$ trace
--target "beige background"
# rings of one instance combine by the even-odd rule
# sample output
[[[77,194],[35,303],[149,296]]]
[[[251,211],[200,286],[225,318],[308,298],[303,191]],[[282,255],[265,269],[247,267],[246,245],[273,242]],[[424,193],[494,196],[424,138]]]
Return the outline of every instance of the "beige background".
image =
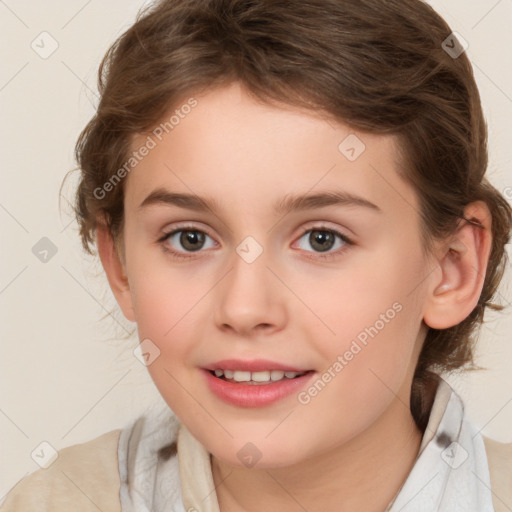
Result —
[[[74,167],[73,150],[77,136],[92,115],[96,101],[96,72],[102,55],[118,35],[131,24],[142,2],[134,0],[0,1],[0,31],[3,40],[0,76],[1,154],[0,220],[2,240],[0,272],[1,357],[0,368],[0,500],[21,477],[39,468],[30,455],[44,440],[57,449],[90,439],[112,429],[122,427],[149,406],[163,403],[142,365],[132,354],[137,339],[119,340],[134,327],[121,319],[96,260],[84,256],[66,200],[59,214],[57,193],[65,173]],[[510,55],[512,48],[512,3],[508,0],[436,0],[431,3],[467,41],[490,129],[490,180],[512,200],[512,71]],[[490,315],[481,332],[478,362],[488,368],[487,372],[446,377],[465,399],[469,416],[486,434],[502,441],[512,442],[512,316],[510,308],[506,313]],[[43,264],[31,250],[42,237],[48,237],[58,251]],[[58,43],[55,53],[42,59],[30,46],[33,40],[41,52]],[[512,302],[511,286],[501,288],[502,302]],[[72,198],[73,178],[64,190],[64,197]]]

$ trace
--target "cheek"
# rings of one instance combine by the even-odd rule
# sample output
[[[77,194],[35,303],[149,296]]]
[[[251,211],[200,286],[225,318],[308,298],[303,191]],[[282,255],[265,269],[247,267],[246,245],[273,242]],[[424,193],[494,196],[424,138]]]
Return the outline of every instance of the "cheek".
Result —
[[[187,315],[193,310],[207,290],[207,285],[204,279],[185,265],[181,266],[168,261],[166,254],[160,250],[139,248],[133,243],[127,267],[134,310],[140,337],[153,337],[157,340],[170,337],[176,328],[187,319]]]
[[[305,323],[317,326],[317,338],[320,329],[324,339],[329,340],[329,334],[337,349],[344,348],[339,342],[346,343],[357,337],[363,341],[368,335],[368,329],[375,333],[375,327],[380,333],[391,332],[395,333],[408,326],[408,322],[402,322],[403,317],[418,316],[415,312],[418,307],[417,294],[411,293],[416,289],[422,278],[422,264],[416,256],[391,245],[373,254],[360,254],[342,263],[338,269],[323,269],[309,274],[305,273],[295,278],[294,289],[299,296],[304,298],[312,314],[305,315]]]
[[[309,294],[311,309],[320,312],[320,317],[329,329],[324,329],[317,320],[315,326],[322,329],[322,335],[314,334],[311,321],[303,327],[317,343],[324,359],[336,375],[337,387],[343,399],[356,406],[358,399],[364,403],[378,401],[381,394],[390,395],[390,390],[397,393],[415,362],[413,358],[422,318],[419,297],[424,264],[420,252],[406,251],[401,247],[390,245],[378,253],[355,259],[349,270],[331,274],[330,278],[323,281],[322,293]],[[350,393],[344,393],[346,389],[351,389]]]
[[[172,263],[166,259],[166,255],[156,251],[145,251],[133,252],[128,270],[134,310],[140,340],[151,340],[149,346],[156,346],[154,351],[160,355],[147,368],[156,384],[165,396],[175,396],[179,386],[168,374],[174,375],[179,381],[190,376],[187,372],[193,371],[197,346],[202,339],[207,339],[208,318],[212,316],[211,292],[218,278],[216,274],[210,269]]]
[[[353,336],[337,335],[335,343],[324,344],[324,357],[326,364],[318,378],[327,384],[315,384],[301,395],[301,404],[307,403],[304,408],[305,412],[312,411],[308,416],[316,418],[316,425],[339,425],[339,439],[348,439],[356,433],[363,431],[375,422],[388,408],[397,397],[402,404],[407,404],[409,400],[408,394],[410,386],[406,385],[414,367],[415,332],[407,317],[407,309],[397,305],[393,308],[376,310],[384,314],[385,320],[375,320],[373,315],[367,312],[356,320],[362,323],[356,326],[354,319],[347,318],[347,323],[352,322],[351,331],[358,333]],[[327,430],[316,434],[328,438],[330,434]]]
[[[147,368],[152,380],[162,396],[174,413],[183,418],[193,410],[198,414],[190,400],[190,396],[199,396],[200,390],[196,389],[197,379],[192,378],[197,370],[193,364],[197,342],[202,336],[200,331],[202,327],[197,316],[203,314],[205,305],[200,300],[208,290],[207,285],[186,276],[175,269],[171,272],[168,267],[154,265],[141,272],[133,281],[134,307],[139,337],[142,343],[149,343],[150,350],[156,355]]]

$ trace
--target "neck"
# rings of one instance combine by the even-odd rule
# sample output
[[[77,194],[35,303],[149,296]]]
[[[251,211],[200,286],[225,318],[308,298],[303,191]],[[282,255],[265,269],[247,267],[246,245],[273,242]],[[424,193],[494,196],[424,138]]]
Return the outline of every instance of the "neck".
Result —
[[[369,512],[383,512],[397,494],[415,462],[421,442],[422,434],[416,425],[408,407],[397,397],[383,415],[370,427],[343,445],[292,466],[263,470],[232,467],[212,456],[212,472],[221,512],[254,512],[264,510],[286,512],[301,510],[335,510],[339,512],[362,510]]]

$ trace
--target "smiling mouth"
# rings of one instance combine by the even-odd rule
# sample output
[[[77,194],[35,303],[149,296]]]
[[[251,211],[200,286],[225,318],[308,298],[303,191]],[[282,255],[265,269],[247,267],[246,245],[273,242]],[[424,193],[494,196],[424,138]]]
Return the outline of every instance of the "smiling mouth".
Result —
[[[302,372],[291,372],[279,370],[271,370],[254,372],[226,370],[216,369],[218,370],[208,370],[212,375],[222,380],[237,384],[260,385],[268,385],[273,383],[295,379],[312,372],[313,370]]]

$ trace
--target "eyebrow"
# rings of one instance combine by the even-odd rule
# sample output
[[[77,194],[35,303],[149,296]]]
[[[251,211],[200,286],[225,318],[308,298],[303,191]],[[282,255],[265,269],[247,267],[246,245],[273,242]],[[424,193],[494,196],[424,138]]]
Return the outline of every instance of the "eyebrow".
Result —
[[[334,205],[339,206],[357,206],[366,208],[382,214],[382,211],[380,207],[364,198],[344,191],[330,191],[320,193],[288,196],[277,202],[273,205],[273,210],[275,215],[283,215],[296,211],[321,208]],[[191,194],[171,192],[162,188],[158,188],[151,192],[142,202],[138,208],[141,209],[151,205],[172,205],[186,209],[201,212],[211,212],[215,213],[220,210],[219,203],[212,198],[202,198],[196,195]]]

